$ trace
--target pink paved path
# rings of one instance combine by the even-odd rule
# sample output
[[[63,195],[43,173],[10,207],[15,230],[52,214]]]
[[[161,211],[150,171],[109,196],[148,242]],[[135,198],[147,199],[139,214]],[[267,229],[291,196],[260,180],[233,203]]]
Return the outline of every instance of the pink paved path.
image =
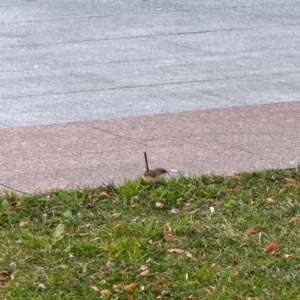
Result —
[[[163,167],[167,169],[176,169],[190,175],[209,173],[226,174],[233,171],[252,170],[270,168],[284,168],[295,167],[300,161],[300,102],[275,104],[196,111],[161,115],[156,115],[98,121],[92,121],[42,126],[26,127],[0,130],[0,136],[2,144],[0,159],[1,170],[0,188],[8,188],[27,193],[31,193],[59,188],[74,188],[87,185],[94,186],[113,181],[119,184],[125,177],[134,178],[143,174],[144,168],[143,151],[147,151],[150,167]]]

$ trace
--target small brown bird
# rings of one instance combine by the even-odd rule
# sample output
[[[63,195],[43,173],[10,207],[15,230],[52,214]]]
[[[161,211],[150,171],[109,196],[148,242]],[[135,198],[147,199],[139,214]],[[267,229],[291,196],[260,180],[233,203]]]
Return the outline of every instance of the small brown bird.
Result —
[[[157,169],[146,171],[145,171],[143,176],[146,181],[149,182],[156,182],[163,178],[167,173],[168,175],[168,171],[162,168],[155,168]]]

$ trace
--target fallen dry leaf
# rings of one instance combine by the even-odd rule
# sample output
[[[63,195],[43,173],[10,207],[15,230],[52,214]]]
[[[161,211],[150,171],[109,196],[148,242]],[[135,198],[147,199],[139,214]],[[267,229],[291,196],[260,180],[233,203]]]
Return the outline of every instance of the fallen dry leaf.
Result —
[[[296,217],[292,217],[289,221],[290,222],[294,222],[298,219]]]
[[[148,269],[149,268],[145,265],[141,265],[140,270],[143,271]]]
[[[102,296],[108,296],[112,294],[110,290],[106,289],[102,290],[100,292]]]
[[[46,289],[46,288],[45,284],[41,283],[37,285],[39,286],[38,287],[42,289]]]
[[[149,243],[152,245],[156,245],[160,243],[162,241],[153,241],[152,239],[148,241],[150,242]]]
[[[166,284],[169,282],[167,280],[161,277],[157,278],[157,279],[156,283],[159,284]]]
[[[164,239],[167,241],[173,241],[177,240],[177,237],[174,235],[170,234],[166,232],[164,232]]]
[[[134,296],[132,295],[127,295],[127,300],[135,300]]]
[[[186,296],[186,300],[197,300],[198,298],[198,297],[191,295],[187,297]]]
[[[105,191],[101,191],[103,192],[99,192],[101,193],[99,194],[105,198],[110,198],[109,194]]]
[[[257,297],[248,297],[247,300],[259,300],[259,298]]]
[[[247,231],[248,234],[252,234],[255,230],[257,226],[255,225],[253,225],[249,227]]]
[[[100,292],[100,289],[96,286],[91,286],[91,288],[95,291]]]
[[[215,269],[219,269],[220,267],[220,265],[216,263],[213,263],[211,266],[211,268]]]
[[[285,254],[287,255],[283,256],[289,260],[293,260],[294,258],[295,257],[291,254]]]
[[[11,274],[10,276],[11,280],[15,280],[16,279],[16,275],[15,274]]]
[[[132,229],[130,229],[126,234],[127,237],[131,236],[133,234],[134,230]]]
[[[6,270],[1,270],[0,273],[1,276],[4,277],[8,276],[8,271]]]
[[[140,273],[140,276],[147,276],[149,272],[149,270],[147,269],[143,271]]]
[[[206,204],[210,204],[214,202],[214,199],[210,198],[205,201]]]
[[[115,213],[109,216],[109,217],[114,219],[115,218],[120,217],[118,216],[122,215],[122,212],[118,213]]]
[[[244,187],[242,186],[239,186],[235,187],[236,192],[237,191],[241,191],[244,190]]]
[[[234,171],[230,173],[229,176],[233,177],[237,177],[241,175],[239,174],[241,173],[237,172]]]
[[[127,285],[124,286],[124,290],[131,290],[135,288],[136,288],[137,284],[133,282],[134,283],[131,283]]]
[[[135,203],[131,205],[131,208],[137,208],[139,206],[137,205],[139,204]]]
[[[78,235],[82,237],[89,236],[89,233],[82,233],[78,234]]]
[[[74,277],[70,277],[69,280],[70,283],[78,283],[79,281],[79,279]]]
[[[278,241],[274,240],[276,241],[271,242],[265,249],[264,252],[267,253],[273,252],[277,247],[278,243]]]
[[[186,251],[181,249],[175,248],[171,249],[168,249],[167,252],[173,253],[177,253],[177,254],[185,252]]]
[[[172,208],[169,212],[170,213],[176,214],[180,213],[180,210],[176,208]]]
[[[118,284],[113,284],[113,288],[116,289],[122,289],[123,285],[120,283]]]
[[[65,264],[61,264],[60,267],[65,270],[68,269],[69,269],[69,265]]]
[[[296,182],[296,180],[291,178],[285,178],[285,179],[288,183],[295,184]]]
[[[272,198],[267,198],[267,201],[270,203],[272,203],[276,201]]]
[[[200,282],[197,280],[193,280],[195,281],[191,281],[190,284],[192,285],[196,285]]]
[[[157,208],[162,208],[164,205],[160,202],[156,202],[155,205]]]
[[[188,252],[190,251],[185,251],[185,255],[190,258],[194,258],[192,254],[193,253]]]
[[[100,267],[100,271],[105,273],[109,272],[109,269],[104,265],[103,265]]]
[[[19,227],[22,227],[28,224],[28,221],[22,221],[19,223]]]

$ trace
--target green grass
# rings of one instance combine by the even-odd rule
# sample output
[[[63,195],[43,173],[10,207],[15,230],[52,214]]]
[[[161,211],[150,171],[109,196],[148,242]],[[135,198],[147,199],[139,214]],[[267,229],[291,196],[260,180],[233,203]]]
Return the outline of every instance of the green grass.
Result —
[[[153,184],[147,184],[140,179],[125,182],[122,186],[107,185],[94,189],[84,188],[73,191],[60,190],[45,194],[29,195],[19,195],[9,192],[0,195],[0,237],[1,241],[0,262],[0,299],[97,299],[101,298],[116,299],[252,299],[300,299],[300,169],[292,171],[273,170],[258,172],[242,173],[238,176],[202,176],[198,178],[179,177]],[[271,253],[265,253],[264,249],[274,240],[278,240],[278,247]],[[251,225],[257,225],[253,233],[246,233]],[[211,213],[210,207],[214,207],[215,212]]]

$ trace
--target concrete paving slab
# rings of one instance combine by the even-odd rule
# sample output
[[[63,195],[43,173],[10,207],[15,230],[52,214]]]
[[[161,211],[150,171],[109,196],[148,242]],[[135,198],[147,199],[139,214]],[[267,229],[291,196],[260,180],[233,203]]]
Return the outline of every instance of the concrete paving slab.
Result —
[[[1,169],[0,184],[15,190],[30,193],[57,188],[73,188],[84,185],[94,186],[110,182],[121,183],[124,178],[135,178],[141,175],[145,169],[143,151],[147,151],[151,168],[162,167],[169,169],[176,169],[189,175],[199,175],[203,173],[225,174],[230,172],[270,168],[281,168],[296,167],[300,161],[299,146],[297,135],[299,131],[300,102],[257,106],[228,108],[137,117],[64,124],[7,129],[0,131],[0,137],[4,144],[1,150]]]

